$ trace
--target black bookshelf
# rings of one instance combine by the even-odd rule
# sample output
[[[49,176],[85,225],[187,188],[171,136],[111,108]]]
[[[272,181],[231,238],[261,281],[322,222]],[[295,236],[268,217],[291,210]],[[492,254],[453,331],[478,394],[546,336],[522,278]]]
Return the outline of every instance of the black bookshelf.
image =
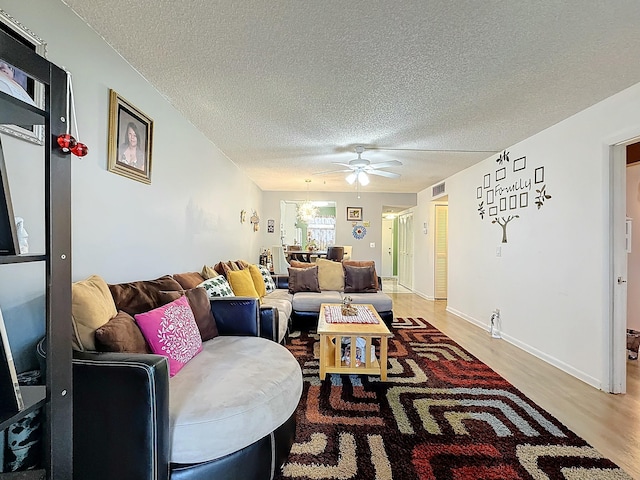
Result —
[[[0,419],[0,431],[38,408],[44,408],[45,413],[44,436],[44,470],[12,474],[0,474],[0,479],[23,479],[72,480],[73,447],[72,436],[72,405],[71,292],[71,227],[70,212],[71,190],[71,157],[60,152],[56,140],[58,135],[66,131],[66,73],[61,69],[4,31],[0,29],[0,58],[23,71],[29,76],[44,86],[45,103],[42,109],[32,106],[0,91],[0,123],[21,126],[44,125],[45,135],[43,148],[44,152],[45,187],[45,252],[25,255],[0,255],[0,265],[40,262],[45,263],[45,282],[46,362],[46,385],[38,387],[20,387],[25,405],[19,412],[7,419]]]

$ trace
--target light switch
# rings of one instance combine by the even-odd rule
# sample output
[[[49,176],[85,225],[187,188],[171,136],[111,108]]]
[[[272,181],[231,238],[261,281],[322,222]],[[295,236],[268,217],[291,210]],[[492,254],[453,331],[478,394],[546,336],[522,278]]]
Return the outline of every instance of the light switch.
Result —
[[[371,242],[370,244],[370,248],[375,248],[375,242]]]
[[[496,257],[501,257],[501,246],[497,246],[496,249]]]

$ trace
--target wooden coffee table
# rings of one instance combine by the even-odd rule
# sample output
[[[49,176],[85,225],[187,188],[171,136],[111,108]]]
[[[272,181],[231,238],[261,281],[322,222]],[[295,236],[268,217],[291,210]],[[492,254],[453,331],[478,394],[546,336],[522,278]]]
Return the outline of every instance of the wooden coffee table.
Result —
[[[320,379],[324,381],[327,373],[380,375],[382,382],[387,380],[387,340],[392,334],[371,304],[357,305],[357,307],[367,307],[379,323],[330,323],[326,321],[325,308],[332,306],[340,307],[340,304],[321,304],[317,332],[320,337]],[[364,361],[360,366],[356,366],[356,337],[362,337],[366,343],[364,355]],[[346,364],[342,359],[341,345],[343,337],[350,337],[350,365]],[[371,360],[372,338],[380,338],[379,356]]]

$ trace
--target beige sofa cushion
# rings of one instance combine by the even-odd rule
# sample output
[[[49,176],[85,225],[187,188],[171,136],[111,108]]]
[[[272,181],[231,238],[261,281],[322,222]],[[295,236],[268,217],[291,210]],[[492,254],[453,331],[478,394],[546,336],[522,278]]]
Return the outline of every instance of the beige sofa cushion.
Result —
[[[73,349],[81,351],[96,351],[95,336],[95,330],[108,323],[110,319],[116,316],[118,312],[107,283],[100,276],[94,275],[86,279],[72,284],[72,315],[73,337]]]
[[[315,262],[318,267],[318,279],[320,290],[323,291],[329,290],[336,291],[343,291],[345,283],[345,275],[342,263],[320,258]]]
[[[303,388],[302,373],[298,362],[286,348],[272,341],[263,338],[239,336],[220,336],[203,343],[203,352],[196,356],[176,375],[169,380],[170,397],[169,408],[171,431],[171,462],[188,464],[213,460],[240,450],[272,432],[286,421],[296,410]]]

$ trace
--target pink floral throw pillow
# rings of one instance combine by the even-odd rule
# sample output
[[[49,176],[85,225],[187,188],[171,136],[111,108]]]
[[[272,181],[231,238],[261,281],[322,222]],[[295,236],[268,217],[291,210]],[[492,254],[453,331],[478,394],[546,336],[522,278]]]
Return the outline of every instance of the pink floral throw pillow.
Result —
[[[183,296],[172,302],[148,312],[135,315],[135,319],[153,353],[168,357],[169,371],[171,378],[190,360],[202,350],[202,342],[196,322],[186,296]]]

